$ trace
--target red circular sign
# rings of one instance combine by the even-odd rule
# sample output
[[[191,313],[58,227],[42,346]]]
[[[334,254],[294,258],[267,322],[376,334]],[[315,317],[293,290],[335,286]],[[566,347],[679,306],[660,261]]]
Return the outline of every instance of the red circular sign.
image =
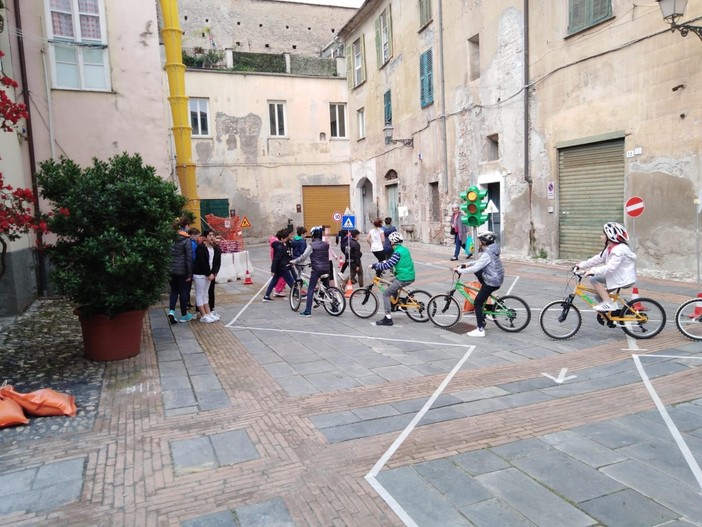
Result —
[[[633,217],[637,217],[641,215],[644,211],[644,202],[642,198],[637,196],[633,196],[626,201],[625,206],[625,211],[628,216]]]

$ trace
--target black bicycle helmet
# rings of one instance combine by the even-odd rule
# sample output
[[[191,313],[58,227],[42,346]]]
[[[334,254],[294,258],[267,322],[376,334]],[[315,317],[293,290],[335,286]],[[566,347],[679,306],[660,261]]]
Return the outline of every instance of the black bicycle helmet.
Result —
[[[310,230],[310,236],[313,238],[321,239],[324,231],[323,226],[319,225],[319,226],[312,227]]]

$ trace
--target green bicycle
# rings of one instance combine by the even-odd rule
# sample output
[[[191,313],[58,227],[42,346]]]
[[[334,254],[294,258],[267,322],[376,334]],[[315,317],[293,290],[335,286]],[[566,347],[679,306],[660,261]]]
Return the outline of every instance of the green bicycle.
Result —
[[[458,301],[454,296],[457,292],[467,300],[471,302],[480,289],[461,282],[461,274],[451,270],[455,277],[452,288],[448,292],[435,295],[430,299],[427,308],[428,316],[435,326],[446,329],[453,327],[460,321],[463,311]],[[501,329],[508,332],[518,332],[527,327],[531,319],[531,311],[527,303],[519,297],[512,295],[499,296],[491,295],[482,310],[487,320],[491,320]]]

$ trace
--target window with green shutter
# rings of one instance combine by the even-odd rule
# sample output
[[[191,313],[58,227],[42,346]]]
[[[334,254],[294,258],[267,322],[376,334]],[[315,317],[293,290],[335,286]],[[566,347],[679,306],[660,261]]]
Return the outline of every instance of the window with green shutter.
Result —
[[[569,15],[568,34],[573,34],[592,26],[612,16],[612,11],[611,0],[569,0]]]
[[[387,90],[384,94],[384,120],[385,124],[392,124],[392,114],[391,95],[391,91]]]
[[[433,57],[432,50],[430,49],[420,55],[420,99],[421,107],[423,108],[429,105],[433,104]]]

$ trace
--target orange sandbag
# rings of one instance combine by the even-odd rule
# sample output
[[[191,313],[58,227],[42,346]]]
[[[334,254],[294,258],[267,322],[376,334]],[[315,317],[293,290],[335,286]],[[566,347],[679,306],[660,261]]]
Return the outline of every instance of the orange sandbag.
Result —
[[[68,394],[60,393],[48,388],[35,391],[27,394],[23,394],[16,392],[12,386],[6,385],[0,388],[0,394],[17,402],[29,415],[36,416],[59,416],[63,415],[73,417],[77,414],[77,410],[74,397]]]
[[[0,428],[21,424],[27,424],[29,421],[24,414],[22,408],[18,403],[11,399],[0,396]]]

